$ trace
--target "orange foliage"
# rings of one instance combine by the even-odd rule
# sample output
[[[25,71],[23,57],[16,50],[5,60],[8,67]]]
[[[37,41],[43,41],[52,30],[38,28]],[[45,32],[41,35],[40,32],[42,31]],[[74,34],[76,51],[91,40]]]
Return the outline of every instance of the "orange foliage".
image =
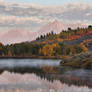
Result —
[[[62,42],[64,40],[60,38],[57,39],[58,42]]]
[[[69,36],[68,35],[67,40],[75,40],[80,38],[80,36],[78,35],[72,35],[74,36]]]
[[[83,51],[83,52],[87,52],[88,50],[88,49],[85,45],[81,44]]]

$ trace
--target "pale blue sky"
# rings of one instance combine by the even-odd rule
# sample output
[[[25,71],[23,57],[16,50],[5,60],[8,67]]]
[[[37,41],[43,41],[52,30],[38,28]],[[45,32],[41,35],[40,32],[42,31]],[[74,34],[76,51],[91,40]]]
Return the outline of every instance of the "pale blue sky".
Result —
[[[41,5],[53,5],[67,3],[68,3],[72,2],[70,3],[75,2],[92,2],[92,0],[7,0],[7,2],[16,2],[29,3],[33,3]]]

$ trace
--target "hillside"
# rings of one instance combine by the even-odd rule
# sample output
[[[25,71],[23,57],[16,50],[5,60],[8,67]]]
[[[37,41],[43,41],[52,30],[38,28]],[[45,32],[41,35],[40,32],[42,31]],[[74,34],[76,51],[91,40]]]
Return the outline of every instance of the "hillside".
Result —
[[[47,23],[47,24],[41,27],[41,28],[34,31],[30,30],[30,31],[20,29],[16,29],[8,30],[10,31],[3,33],[5,34],[0,34],[0,42],[1,42],[6,45],[6,44],[10,44],[19,43],[27,41],[31,41],[35,40],[38,36],[42,35],[46,35],[47,33],[51,33],[52,31],[57,34],[58,34],[64,30],[67,30],[69,26],[70,27],[74,29],[78,27],[83,27],[81,28],[85,27],[84,28],[88,26],[84,24],[77,24],[79,23],[73,24],[65,24],[62,22],[55,20],[55,21]]]
[[[44,35],[39,36],[36,40],[29,42],[15,43],[17,44],[6,45],[0,44],[0,56],[3,57],[28,57],[33,58],[31,57],[38,58],[61,58],[65,56],[65,57],[69,57],[75,55],[88,52],[90,50],[92,50],[91,47],[92,49],[91,45],[92,46],[91,44],[92,40],[91,41],[92,37],[92,26],[88,26],[87,28],[80,28],[74,29],[68,28],[68,29],[63,31],[58,34],[57,34],[52,31],[51,32]],[[16,31],[15,32],[16,34]]]
[[[62,58],[61,65],[64,66],[70,66],[76,68],[81,68],[92,69],[92,51],[90,52],[84,53],[70,57],[66,58]]]
[[[54,33],[56,32],[50,31],[52,32],[45,34],[47,35],[42,35],[35,40],[37,41],[32,41],[34,42],[38,41],[36,42],[50,43],[63,42],[65,44],[72,45],[76,45],[80,44],[84,41],[91,39],[92,39],[92,26],[88,26],[88,29],[87,27],[85,28],[79,28],[75,29],[69,28],[68,29],[63,31],[58,34]]]

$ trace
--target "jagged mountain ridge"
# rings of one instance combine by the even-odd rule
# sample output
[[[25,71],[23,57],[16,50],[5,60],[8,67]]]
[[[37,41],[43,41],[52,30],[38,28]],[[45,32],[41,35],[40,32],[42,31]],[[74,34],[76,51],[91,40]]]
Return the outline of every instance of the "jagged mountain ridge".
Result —
[[[39,35],[40,33],[40,35],[48,33],[52,31],[55,33],[59,33],[63,31],[64,30],[68,29],[68,27],[72,27],[70,28],[74,29],[78,27],[87,27],[89,25],[79,23],[73,24],[65,24],[59,21],[55,20],[54,22],[51,22],[41,28],[38,32]]]
[[[82,27],[87,27],[87,25],[83,24],[64,24],[61,22],[56,20],[53,22],[51,22],[45,25],[41,28],[39,28],[41,29],[35,32],[25,31],[19,30],[13,29],[15,30],[11,30],[6,33],[2,35],[0,35],[0,42],[4,43],[2,44],[7,44],[18,43],[22,42],[35,40],[38,36],[46,34],[51,32],[52,31],[55,33],[59,33],[63,30],[65,30],[69,27],[73,28]]]

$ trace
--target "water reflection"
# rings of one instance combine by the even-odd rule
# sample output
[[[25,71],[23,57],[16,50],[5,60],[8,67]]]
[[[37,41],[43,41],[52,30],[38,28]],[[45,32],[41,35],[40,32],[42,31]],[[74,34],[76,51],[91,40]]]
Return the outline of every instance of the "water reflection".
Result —
[[[60,62],[60,60],[56,60],[48,59],[50,60],[46,59],[0,59],[0,69],[3,68],[8,68],[21,67],[36,67],[40,66],[38,67],[43,66],[58,66]]]
[[[0,62],[0,92],[92,92],[92,71],[90,70],[78,69],[74,69],[70,67],[63,67],[59,66],[57,60],[53,62],[52,63],[53,59],[48,65],[49,60],[48,59],[47,64],[45,60],[45,64],[43,63],[41,66],[35,64],[36,66],[27,60],[26,62],[28,63],[28,61],[30,66],[26,65],[24,62],[22,66],[22,60],[21,63],[21,64],[15,67],[15,64],[14,66],[15,61],[12,60],[8,61],[9,65],[9,67],[7,64],[7,67],[3,66],[1,68],[2,59]],[[17,64],[19,64],[20,62],[20,60],[19,60],[15,63]],[[11,61],[12,62],[13,61],[13,65],[12,65]],[[5,59],[4,62],[6,62]],[[56,67],[55,65],[56,62]],[[36,60],[35,62],[37,62]],[[39,63],[39,60],[38,61]],[[44,59],[43,61],[44,62]]]
[[[72,85],[70,86],[66,84],[61,82],[62,81],[57,80],[53,80],[53,82],[49,81],[48,80],[44,78],[44,79],[40,77],[38,77],[38,76],[34,74],[30,74],[26,73],[27,74],[12,73],[6,71],[4,72],[0,75],[0,92],[92,92],[92,89],[87,88],[89,87],[84,86],[80,86],[80,87]]]

